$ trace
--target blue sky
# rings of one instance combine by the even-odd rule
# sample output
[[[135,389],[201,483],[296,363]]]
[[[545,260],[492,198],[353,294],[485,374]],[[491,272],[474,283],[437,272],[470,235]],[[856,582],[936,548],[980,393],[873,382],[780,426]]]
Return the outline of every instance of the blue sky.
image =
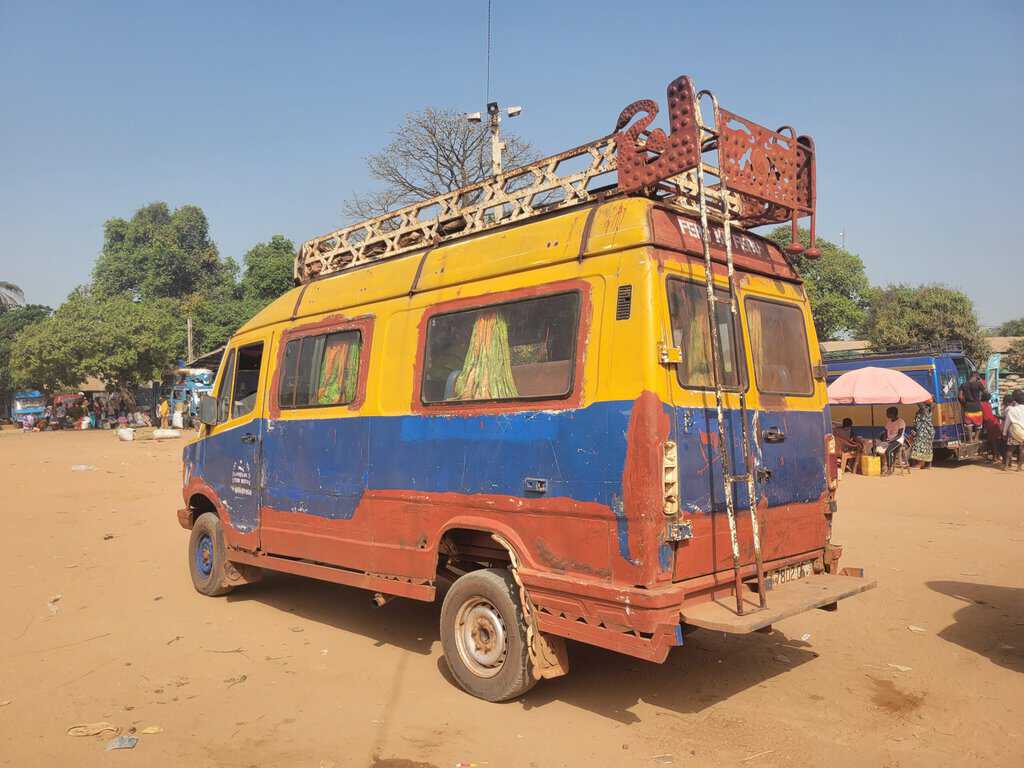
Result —
[[[0,1],[0,277],[22,285],[29,301],[57,305],[75,285],[86,281],[102,240],[102,222],[156,200],[202,206],[222,254],[238,259],[251,245],[279,233],[299,241],[341,225],[341,203],[352,192],[370,188],[363,158],[383,146],[404,113],[430,105],[475,111],[483,108],[486,2],[388,3],[53,3]],[[666,83],[684,72],[717,93],[723,105],[767,125],[787,123],[814,136],[818,151],[819,233],[835,242],[845,227],[848,247],[861,255],[873,283],[942,281],[969,292],[986,324],[1024,315],[1018,180],[1024,179],[1024,154],[1014,138],[1024,117],[1021,83],[1024,6],[1010,2],[946,3],[734,3],[510,2],[494,0],[492,96],[525,109],[512,127],[546,154],[609,132],[621,108],[638,97],[663,101]]]

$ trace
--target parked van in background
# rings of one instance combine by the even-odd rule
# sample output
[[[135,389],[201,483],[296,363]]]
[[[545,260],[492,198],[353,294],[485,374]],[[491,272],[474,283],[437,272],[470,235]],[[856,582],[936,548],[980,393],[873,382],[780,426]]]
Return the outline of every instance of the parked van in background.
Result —
[[[891,368],[904,373],[931,393],[934,401],[932,415],[935,428],[934,446],[939,458],[967,459],[978,457],[980,441],[970,436],[964,428],[962,407],[958,398],[960,387],[976,369],[975,365],[964,353],[960,347],[950,347],[943,349],[927,349],[905,350],[867,354],[838,352],[825,354],[829,384],[847,371],[869,366]],[[886,405],[832,405],[832,419],[838,422],[845,418],[851,418],[854,424],[854,433],[862,437],[877,438],[886,421]],[[902,405],[897,407],[906,424],[914,424],[917,405]]]

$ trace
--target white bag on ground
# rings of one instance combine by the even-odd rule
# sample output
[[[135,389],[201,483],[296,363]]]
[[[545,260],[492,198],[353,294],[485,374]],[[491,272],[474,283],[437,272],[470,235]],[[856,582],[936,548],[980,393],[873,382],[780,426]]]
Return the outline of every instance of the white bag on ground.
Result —
[[[124,441],[134,441],[134,430],[127,428],[118,428],[117,433],[118,439]]]
[[[172,416],[171,425],[174,429],[179,429],[179,430],[184,428],[183,420],[183,416],[181,412],[175,411]]]

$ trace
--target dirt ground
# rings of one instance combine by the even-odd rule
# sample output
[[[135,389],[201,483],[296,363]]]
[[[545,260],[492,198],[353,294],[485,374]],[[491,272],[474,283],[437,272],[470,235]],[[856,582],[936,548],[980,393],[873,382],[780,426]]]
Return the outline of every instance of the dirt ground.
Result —
[[[817,611],[780,622],[771,634],[736,638],[698,630],[660,666],[579,644],[570,644],[571,675],[542,683],[520,701],[495,706],[462,694],[448,676],[438,641],[439,606],[399,600],[377,609],[364,591],[280,575],[222,598],[202,598],[191,587],[186,564],[187,533],[178,526],[181,441],[121,443],[110,433],[1,434],[0,465],[3,605],[0,621],[0,765],[277,766],[412,768],[535,766],[1019,766],[1024,764],[1024,473],[1003,473],[982,465],[940,467],[908,477],[843,479],[835,539],[845,545],[844,565],[861,565],[880,582],[878,589],[844,602],[837,613]],[[126,732],[159,726],[131,751],[105,752],[108,736],[76,738],[66,734],[69,726],[106,720]]]

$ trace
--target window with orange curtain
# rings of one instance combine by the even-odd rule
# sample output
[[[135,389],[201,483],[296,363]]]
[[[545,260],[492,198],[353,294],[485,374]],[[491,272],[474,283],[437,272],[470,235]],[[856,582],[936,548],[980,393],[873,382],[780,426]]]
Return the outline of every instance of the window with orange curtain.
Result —
[[[787,395],[811,395],[814,391],[803,308],[795,305],[759,299],[748,298],[745,302],[747,322],[756,382],[760,392]]]
[[[670,317],[674,346],[681,350],[682,360],[676,367],[678,380],[681,386],[696,389],[708,389],[714,386],[711,370],[711,334],[708,319],[706,286],[673,278],[667,284]],[[720,380],[724,389],[738,389],[746,385],[745,359],[740,335],[728,304],[716,303],[715,313],[719,344],[719,357]],[[728,295],[724,290],[716,289],[715,296],[724,300]]]
[[[286,347],[280,375],[279,404],[282,408],[327,406],[349,404],[355,399],[358,381],[361,349],[361,335],[359,331],[350,330],[290,340]]]

